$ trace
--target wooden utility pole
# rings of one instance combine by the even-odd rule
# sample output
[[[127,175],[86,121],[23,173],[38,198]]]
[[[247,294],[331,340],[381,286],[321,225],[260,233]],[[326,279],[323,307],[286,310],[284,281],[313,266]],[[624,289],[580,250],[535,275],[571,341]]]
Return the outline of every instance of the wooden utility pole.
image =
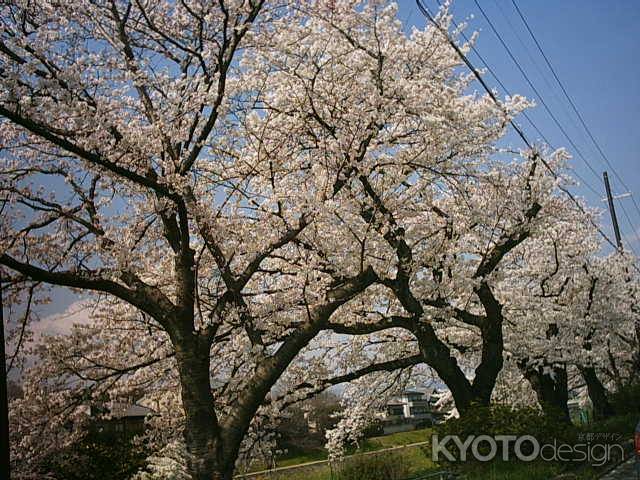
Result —
[[[2,295],[2,272],[0,269],[0,447],[1,451],[0,466],[0,478],[10,480],[10,457],[9,434],[8,401],[8,393],[6,361],[5,350],[4,321],[4,309]]]
[[[614,230],[617,245],[619,250],[622,251],[623,247],[617,218],[609,181],[608,175],[606,171],[603,171],[603,177],[604,181],[607,195],[607,199],[609,208]]]

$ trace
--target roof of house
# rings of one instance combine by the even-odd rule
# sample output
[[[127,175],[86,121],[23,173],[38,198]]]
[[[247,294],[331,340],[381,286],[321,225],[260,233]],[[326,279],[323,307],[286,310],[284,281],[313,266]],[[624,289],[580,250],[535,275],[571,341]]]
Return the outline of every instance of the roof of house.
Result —
[[[128,407],[125,411],[122,417],[144,417],[151,414],[156,413],[151,409],[137,404],[133,404]]]
[[[112,418],[138,418],[145,417],[149,415],[155,414],[155,411],[147,407],[137,404],[132,404],[121,402],[116,402],[111,404],[111,408],[107,411],[111,411]]]

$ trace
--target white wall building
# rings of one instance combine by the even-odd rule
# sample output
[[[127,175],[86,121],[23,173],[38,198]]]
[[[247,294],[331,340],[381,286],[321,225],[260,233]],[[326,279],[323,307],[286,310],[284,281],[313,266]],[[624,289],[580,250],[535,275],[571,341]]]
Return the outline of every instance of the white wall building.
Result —
[[[383,411],[379,413],[378,417],[382,422],[383,430],[385,434],[416,429],[420,424],[431,423],[435,421],[437,416],[435,405],[436,399],[431,396],[431,392],[423,392],[412,390],[408,390],[399,395],[392,397],[386,405]]]

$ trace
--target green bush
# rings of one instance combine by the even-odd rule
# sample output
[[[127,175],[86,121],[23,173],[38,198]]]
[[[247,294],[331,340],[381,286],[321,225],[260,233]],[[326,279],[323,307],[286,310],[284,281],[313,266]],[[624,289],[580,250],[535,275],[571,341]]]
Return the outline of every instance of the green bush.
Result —
[[[416,423],[416,429],[424,429],[432,427],[434,424],[434,422],[430,419],[426,419]]]
[[[380,419],[376,419],[366,427],[363,432],[362,435],[363,438],[369,438],[384,435],[383,423]]]
[[[409,474],[409,469],[403,454],[391,453],[382,454],[358,455],[345,460],[344,464],[339,467],[336,476],[336,480],[401,480]]]
[[[450,420],[433,428],[441,440],[445,435],[454,435],[460,437],[462,441],[470,436],[488,435],[493,437],[499,435],[512,435],[519,436],[530,435],[534,437],[541,443],[551,443],[555,440],[565,443],[572,443],[577,439],[578,429],[572,425],[562,420],[562,415],[559,411],[556,415],[544,415],[538,410],[534,408],[516,408],[504,405],[475,406],[461,418]],[[455,446],[452,441],[449,445],[449,450],[458,458]],[[527,444],[524,443],[522,452],[526,454]]]
[[[457,435],[463,437],[471,435],[533,435],[540,441],[571,438],[575,435],[577,429],[563,420],[561,412],[550,415],[544,415],[534,407],[517,408],[505,405],[496,404],[489,406],[476,406],[460,418],[450,420],[434,427],[438,435]]]
[[[613,394],[611,396],[611,403],[617,415],[634,414],[640,414],[640,383],[635,383],[623,387]]]
[[[636,425],[640,420],[640,416],[636,413],[627,413],[622,415],[618,415],[590,424],[585,425],[580,428],[586,433],[598,432],[602,432],[614,434],[618,435],[621,442],[630,439],[633,435]]]
[[[88,433],[85,437],[48,460],[43,466],[44,470],[52,474],[54,478],[68,480],[120,480],[129,478],[137,471],[144,466],[147,453],[144,448],[131,443],[131,436]]]

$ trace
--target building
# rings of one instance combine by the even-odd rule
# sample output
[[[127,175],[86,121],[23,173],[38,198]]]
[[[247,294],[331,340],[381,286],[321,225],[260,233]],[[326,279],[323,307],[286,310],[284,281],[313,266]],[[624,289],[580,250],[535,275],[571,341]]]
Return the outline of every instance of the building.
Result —
[[[436,400],[432,395],[433,392],[422,392],[414,390],[408,390],[391,398],[385,406],[383,411],[377,415],[381,422],[383,433],[388,434],[403,431],[407,431],[433,424],[439,417],[435,407]]]
[[[144,433],[145,429],[145,418],[150,415],[155,415],[152,409],[134,403],[132,404],[119,403],[113,405],[107,419],[102,416],[109,412],[105,407],[91,406],[91,416],[96,418],[92,426],[93,430],[98,433],[121,435],[125,437]]]

